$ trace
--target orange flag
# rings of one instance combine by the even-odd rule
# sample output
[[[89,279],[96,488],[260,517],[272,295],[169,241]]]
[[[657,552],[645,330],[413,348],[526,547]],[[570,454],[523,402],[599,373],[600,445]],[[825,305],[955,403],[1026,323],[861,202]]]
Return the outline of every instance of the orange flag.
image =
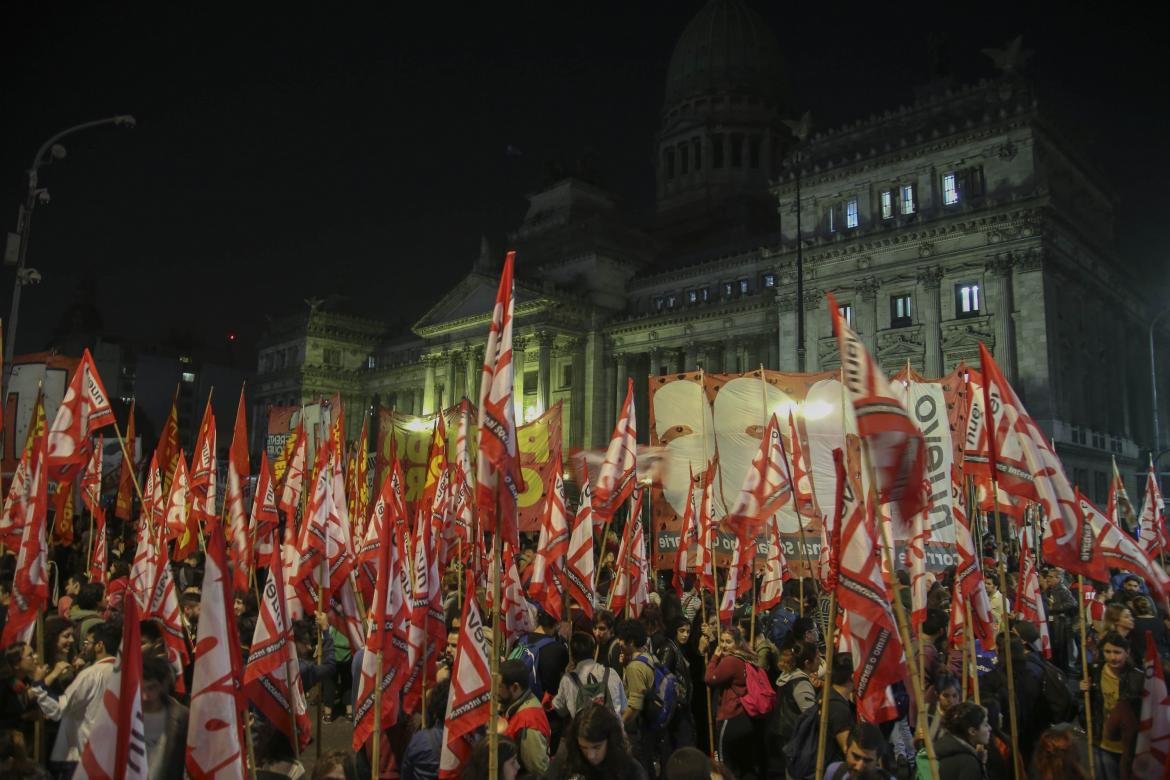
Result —
[[[119,484],[115,506],[114,516],[127,522],[132,518],[133,490],[133,476],[136,469],[136,463],[134,462],[136,429],[135,419],[136,413],[136,401],[132,399],[130,407],[125,437],[126,446],[130,455],[129,459],[123,457],[120,473]]]

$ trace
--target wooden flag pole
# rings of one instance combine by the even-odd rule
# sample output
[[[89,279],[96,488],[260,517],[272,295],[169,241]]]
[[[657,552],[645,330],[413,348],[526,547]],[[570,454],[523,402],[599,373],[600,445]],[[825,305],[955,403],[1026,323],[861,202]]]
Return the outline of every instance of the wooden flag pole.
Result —
[[[38,716],[34,722],[34,759],[37,764],[41,764],[45,754],[43,743],[44,733],[43,718]],[[40,663],[44,658],[44,612],[38,612],[35,626],[36,636],[35,645],[37,662]]]
[[[1089,683],[1089,671],[1086,650],[1087,645],[1086,614],[1083,595],[1084,591],[1084,580],[1083,575],[1078,575],[1078,599],[1080,614],[1081,662],[1082,670],[1082,680]],[[1086,685],[1083,695],[1084,701],[1088,747],[1088,763],[1089,777],[1096,777],[1095,768],[1095,751],[1093,745],[1093,724],[1090,686]]]
[[[978,681],[978,662],[973,627],[973,616],[970,601],[964,600],[964,607],[966,620],[963,657],[968,657],[968,649],[971,668],[972,693],[976,704],[981,704],[981,696]],[[964,685],[968,684],[968,680],[964,678]]]
[[[1014,665],[1011,650],[1011,641],[1009,625],[1009,616],[1005,613],[1000,626],[1004,645],[1003,654],[1007,677],[1010,730],[1013,758],[1012,763],[1013,777],[1018,779],[1025,776],[1021,769],[1018,751],[1018,729],[1014,679]],[[997,565],[998,585],[1000,593],[1006,604],[1007,597],[1006,578],[1006,541],[1004,537],[998,502],[998,482],[994,462],[991,474],[995,528],[998,544]]]
[[[324,692],[325,688],[322,681],[319,693],[316,715],[316,744],[315,753],[317,762],[321,760],[323,739],[322,730],[322,714],[324,703]],[[320,567],[320,580],[318,584],[318,596],[317,615],[323,615],[325,608],[325,589],[328,575],[327,562],[323,555]],[[324,633],[328,628],[320,629],[316,651],[316,662],[318,666],[323,665]]]
[[[376,654],[376,674],[374,694],[374,725],[371,748],[371,780],[379,780],[380,752],[380,745],[382,732],[381,704],[383,688],[382,680],[383,676],[383,653],[380,648]]]
[[[501,524],[499,498],[498,492],[496,499],[497,522],[493,540],[493,563],[495,574],[492,585],[492,613],[491,690],[491,708],[488,731],[489,749],[489,780],[498,780],[499,776],[498,756],[499,742],[499,716],[497,704],[502,686],[500,667],[501,634],[500,629],[502,565],[502,546],[500,536]]]
[[[256,780],[257,776],[257,768],[255,756],[254,737],[251,725],[248,721],[248,716],[245,710],[245,719],[244,726],[246,750],[247,750],[247,767],[248,775],[252,780]],[[291,719],[295,721],[295,713]]]
[[[712,695],[710,686],[703,685],[706,696],[707,718],[707,723],[709,743],[709,753],[712,758],[715,758],[714,719],[714,711],[712,707]],[[708,624],[707,621],[706,600],[702,595],[702,590],[700,585],[700,602],[702,625],[702,630],[705,630]],[[711,644],[709,643],[706,649],[704,660],[709,661],[711,653]],[[715,637],[715,644],[719,641],[718,636]],[[701,574],[701,563],[700,565],[700,576]]]
[[[631,495],[627,509],[627,520],[622,532],[623,542],[620,546],[614,564],[614,578],[611,582],[605,605],[606,610],[610,610],[613,597],[624,561],[629,555],[629,540],[631,536],[631,523],[634,522],[633,512],[634,500]],[[628,618],[628,606],[630,598],[629,583],[627,583],[626,601],[622,613]]]
[[[830,591],[829,612],[829,620],[826,629],[826,654],[825,665],[828,676],[822,681],[817,744],[817,750],[816,771],[813,777],[820,778],[824,777],[825,767],[828,721],[828,707],[832,684],[832,673],[835,636],[834,638],[837,609],[836,590]]]

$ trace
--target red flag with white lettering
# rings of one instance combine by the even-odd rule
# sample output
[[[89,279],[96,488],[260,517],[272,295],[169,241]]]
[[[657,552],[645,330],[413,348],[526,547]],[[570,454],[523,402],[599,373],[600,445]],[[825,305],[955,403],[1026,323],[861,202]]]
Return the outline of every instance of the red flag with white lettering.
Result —
[[[1151,458],[1148,471],[1142,508],[1138,521],[1140,546],[1151,558],[1155,558],[1164,550],[1170,547],[1170,538],[1166,526],[1165,504]]]
[[[278,508],[290,519],[295,518],[297,506],[304,486],[306,462],[306,435],[303,414],[293,434],[294,442],[291,454],[286,465]]]
[[[35,437],[29,454],[27,475],[22,494],[16,496],[13,505],[13,515],[18,518],[21,529],[21,539],[16,558],[15,576],[12,585],[7,620],[0,638],[0,647],[7,647],[16,641],[30,641],[38,616],[48,605],[47,547],[48,471],[48,437],[42,428]],[[43,402],[38,396],[38,405]]]
[[[115,422],[109,399],[88,349],[84,349],[81,360],[67,389],[48,434],[47,455],[47,478],[59,481],[67,481],[74,468],[82,468],[88,458],[91,436],[99,429]]]
[[[791,576],[787,563],[783,545],[779,536],[778,519],[774,514],[767,525],[768,549],[763,576],[761,581],[759,597],[757,601],[757,609],[761,611],[770,609],[779,604],[783,594],[783,584],[789,580]]]
[[[637,461],[636,454],[636,420],[633,395],[633,378],[627,380],[627,392],[593,490],[593,510],[603,521],[610,519],[620,506],[633,492],[636,482]]]
[[[545,507],[538,542],[536,556],[533,561],[533,571],[529,587],[529,596],[543,607],[544,611],[559,621],[562,617],[562,604],[565,593],[565,558],[569,545],[569,530],[562,475],[562,465],[558,454],[553,488],[545,494]]]
[[[453,662],[446,716],[444,723],[439,776],[445,780],[454,780],[471,754],[473,732],[490,722],[491,702],[491,678],[484,626],[476,600],[475,579],[468,577],[458,640]]]
[[[683,515],[678,548],[676,552],[673,576],[673,584],[679,596],[683,594],[683,579],[687,573],[697,571],[702,557],[699,536],[698,513],[699,515],[698,499],[695,489],[693,472],[691,472],[685,509]]]
[[[768,519],[792,499],[791,481],[782,447],[778,420],[773,413],[764,429],[760,445],[747,471],[737,500],[722,522],[724,529],[735,534],[745,546],[752,545]]]
[[[277,534],[279,530],[279,515],[277,511],[273,478],[266,450],[262,452],[261,459],[251,511],[250,526],[254,535],[255,547],[252,557],[252,564],[269,559],[277,545]]]
[[[574,519],[566,557],[565,581],[568,594],[581,608],[586,617],[592,619],[595,594],[594,577],[595,573],[592,501],[590,488],[587,482],[582,487],[579,506]]]
[[[251,541],[245,504],[245,487],[249,478],[250,467],[246,423],[244,390],[242,386],[240,393],[229,452],[227,476],[226,514],[228,523],[229,555],[233,570],[235,591],[242,593],[250,590],[251,552]]]
[[[834,297],[827,296],[840,351],[843,381],[856,415],[858,431],[866,446],[872,466],[879,502],[889,504],[890,518],[907,526],[926,506],[928,495],[926,489],[926,445],[923,435],[914,424],[889,386],[879,367],[842,316]]]
[[[1044,558],[1073,572],[1098,581],[1109,581],[1111,568],[1129,571],[1146,580],[1164,599],[1170,592],[1170,578],[1162,568],[1145,553],[1134,539],[1111,521],[1095,506],[1076,490],[1081,524],[1078,536],[1081,542],[1078,560],[1059,563],[1048,557]]]
[[[105,512],[100,500],[102,471],[102,462],[104,437],[99,435],[97,442],[82,478],[81,489],[82,500],[93,519],[93,530],[92,553],[87,572],[91,581],[105,584],[107,580],[107,548]]]
[[[1170,773],[1170,697],[1167,690],[1162,661],[1152,632],[1147,631],[1145,635],[1146,645],[1144,664],[1145,681],[1132,766],[1132,778],[1166,778]]]

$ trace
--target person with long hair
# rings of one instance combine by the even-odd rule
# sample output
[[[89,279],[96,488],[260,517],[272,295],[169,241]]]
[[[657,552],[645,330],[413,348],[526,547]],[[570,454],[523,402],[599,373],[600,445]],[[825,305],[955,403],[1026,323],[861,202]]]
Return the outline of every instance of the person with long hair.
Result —
[[[641,764],[633,758],[628,749],[623,724],[611,707],[596,703],[590,703],[577,713],[566,731],[559,751],[546,776],[549,780],[568,780],[575,777],[584,780],[646,780],[647,776]]]
[[[75,650],[77,644],[74,624],[67,619],[51,616],[45,620],[44,627],[45,634],[44,643],[45,658],[43,662],[50,670],[42,681],[46,688],[55,695],[61,695],[76,675],[78,667]]]
[[[30,690],[37,667],[37,657],[32,647],[24,642],[18,641],[11,644],[0,653],[0,729],[14,729],[20,731],[27,742],[31,739],[33,732],[33,721],[37,719],[38,713],[36,704]]]
[[[940,777],[950,780],[981,780],[987,777],[985,766],[986,750],[991,738],[991,728],[985,708],[972,702],[961,702],[947,710],[943,718],[944,733],[934,745]]]
[[[755,663],[756,657],[739,628],[729,627],[720,632],[719,642],[707,666],[705,683],[718,689],[718,704],[716,708],[716,757],[737,775],[759,775],[761,744],[756,738],[757,730],[753,721],[744,710],[741,700],[747,693],[746,671],[748,663]]]
[[[1036,780],[1090,780],[1089,775],[1080,758],[1084,748],[1084,733],[1070,724],[1062,724],[1048,729],[1039,737],[1033,754],[1031,771],[1028,776]]]
[[[481,780],[490,776],[490,747],[488,738],[484,737],[476,743],[467,762],[460,773],[460,780]],[[497,758],[498,776],[499,780],[516,780],[520,770],[518,745],[512,740],[502,736],[498,738]]]

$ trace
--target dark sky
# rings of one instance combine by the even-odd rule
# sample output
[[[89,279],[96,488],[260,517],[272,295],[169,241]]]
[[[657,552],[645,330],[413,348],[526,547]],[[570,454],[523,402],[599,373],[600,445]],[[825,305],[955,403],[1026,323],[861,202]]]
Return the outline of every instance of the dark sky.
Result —
[[[499,240],[523,216],[525,194],[540,186],[547,162],[589,157],[635,215],[647,214],[652,200],[652,151],[667,63],[676,38],[702,2],[634,1],[506,4],[429,4],[426,10],[388,6],[269,15],[246,7],[185,9],[105,4],[66,13],[47,3],[7,4],[0,14],[4,142],[0,148],[0,224],[12,231],[28,164],[41,141],[72,123],[129,112],[140,122],[133,132],[105,127],[67,139],[68,158],[41,170],[53,203],[37,211],[28,260],[45,281],[24,291],[17,351],[40,349],[86,278],[96,283],[96,302],[108,334],[151,344],[178,330],[218,346],[234,331],[246,356],[268,315],[295,310],[309,296],[347,295],[352,308],[389,320],[411,321],[472,265],[483,232]],[[1156,228],[1170,211],[1167,101],[1162,33],[1146,20],[1053,16],[1011,5],[926,14],[894,3],[826,11],[831,4],[748,2],[768,19],[785,55],[796,106],[824,128],[907,102],[928,75],[927,39],[941,34],[946,65],[960,83],[993,74],[981,50],[1023,33],[1048,104],[1061,107],[1069,131],[1117,190],[1120,249],[1137,267],[1167,277]],[[12,270],[0,269],[0,313],[8,323]]]

